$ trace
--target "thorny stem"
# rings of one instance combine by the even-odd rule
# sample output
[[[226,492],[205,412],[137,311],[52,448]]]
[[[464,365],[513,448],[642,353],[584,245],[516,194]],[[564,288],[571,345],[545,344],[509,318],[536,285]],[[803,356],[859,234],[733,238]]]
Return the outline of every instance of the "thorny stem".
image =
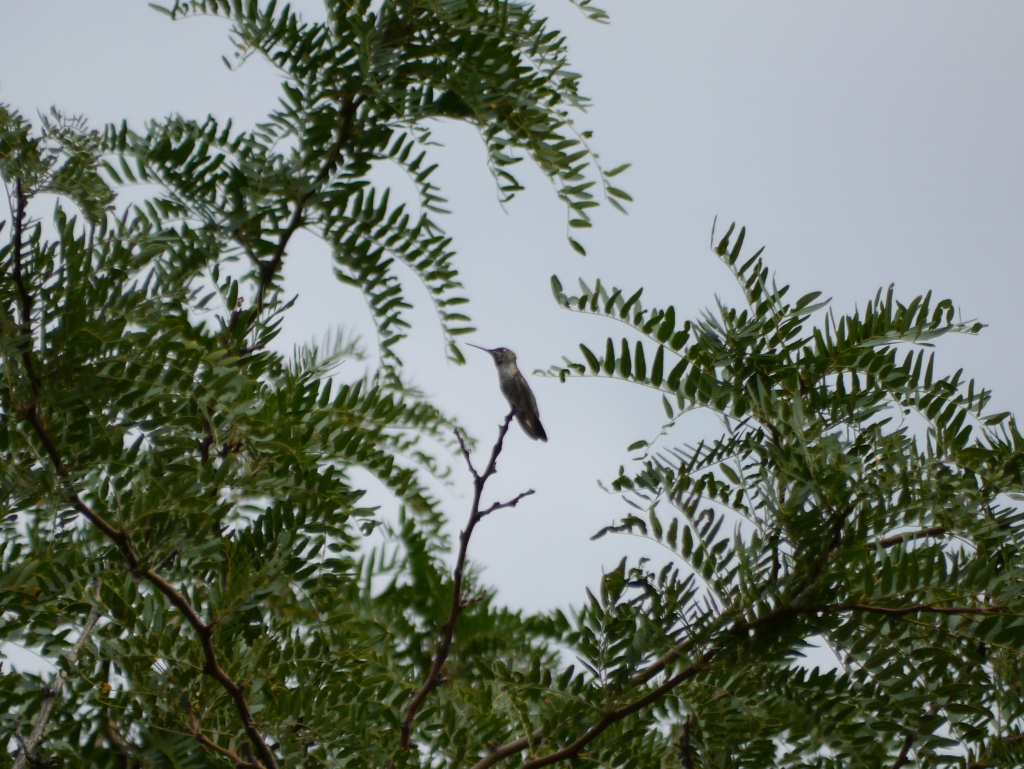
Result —
[[[485,484],[496,471],[496,461],[502,449],[504,439],[515,413],[511,410],[500,427],[497,440],[493,447],[488,463],[483,473],[478,473],[474,467],[462,433],[456,428],[456,435],[473,479],[474,491],[469,519],[465,529],[461,532],[459,550],[453,574],[453,591],[449,614],[442,628],[441,639],[425,681],[409,701],[401,728],[400,747],[406,749],[412,748],[411,736],[416,713],[432,690],[444,682],[442,670],[449,653],[457,620],[463,609],[473,601],[463,597],[462,588],[466,557],[471,536],[476,525],[485,516],[496,510],[516,506],[520,500],[535,492],[529,489],[506,502],[493,504],[486,509],[480,510],[480,501]]]

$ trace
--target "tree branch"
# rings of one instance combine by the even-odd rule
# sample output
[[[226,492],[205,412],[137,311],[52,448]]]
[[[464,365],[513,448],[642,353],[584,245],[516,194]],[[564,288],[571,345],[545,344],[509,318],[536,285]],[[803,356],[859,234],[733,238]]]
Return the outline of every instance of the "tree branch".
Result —
[[[886,548],[899,544],[920,539],[941,535],[946,533],[946,528],[942,526],[933,526],[914,531],[894,535],[884,538],[869,541],[865,543],[865,547],[872,548],[878,546]]]
[[[20,329],[21,338],[19,347],[33,395],[38,397],[41,383],[32,358],[32,319],[34,300],[27,288],[22,267],[22,251],[24,243],[24,226],[27,210],[27,199],[24,193],[22,180],[19,176],[15,181],[15,202],[13,214],[12,249],[12,275],[17,290],[21,320]],[[28,410],[37,410],[37,405],[34,401]]]
[[[991,615],[1006,612],[1006,607],[1001,605],[981,607],[967,607],[963,606],[943,607],[924,604],[902,607],[889,607],[852,603],[850,604],[832,604],[819,607],[808,607],[799,609],[802,613],[823,611],[832,612],[842,612],[853,611],[884,614],[889,616],[902,617],[910,614],[931,613],[950,615]]]
[[[725,645],[723,644],[705,652],[698,660],[645,695],[621,707],[606,713],[586,732],[571,744],[555,752],[524,762],[521,769],[537,769],[567,759],[573,758],[587,745],[613,724],[659,700],[685,681],[693,677],[704,668]]]
[[[906,736],[900,751],[895,761],[892,766],[892,769],[897,769],[909,763],[909,752],[916,739],[915,734],[909,732]]]
[[[114,526],[84,502],[78,494],[71,491],[68,498],[73,507],[77,511],[114,543],[122,553],[132,573],[148,582],[168,599],[182,614],[195,631],[201,643],[205,660],[203,672],[218,682],[230,696],[243,723],[243,727],[258,756],[266,769],[278,769],[278,765],[269,747],[256,726],[255,720],[244,696],[244,687],[232,679],[220,665],[213,641],[213,632],[216,622],[206,623],[195,610],[183,593],[177,590],[152,567],[145,567],[127,532]],[[67,478],[67,472],[54,443],[37,411],[30,411],[28,417],[53,464],[56,471],[62,479]]]
[[[405,749],[412,747],[411,737],[413,725],[418,710],[432,690],[443,683],[442,669],[450,651],[456,623],[463,609],[472,602],[462,596],[462,587],[465,564],[470,539],[477,523],[486,515],[498,509],[515,506],[521,499],[534,493],[532,489],[519,495],[509,502],[495,504],[484,510],[480,510],[480,502],[485,483],[496,471],[496,461],[502,449],[504,439],[514,415],[514,410],[509,412],[500,428],[487,465],[482,474],[476,471],[461,431],[457,427],[455,433],[473,479],[474,490],[469,519],[465,529],[460,533],[458,554],[453,574],[453,594],[448,616],[442,628],[441,640],[426,679],[409,701],[401,727],[400,748]]]
[[[116,544],[124,556],[132,572],[150,583],[180,611],[199,636],[205,659],[204,672],[219,682],[233,700],[247,735],[266,769],[277,769],[277,762],[255,724],[255,720],[244,697],[244,687],[232,679],[220,666],[213,643],[213,623],[205,623],[183,594],[158,574],[158,568],[143,567],[141,560],[126,531],[118,529],[89,507],[76,492],[72,491],[66,496],[72,507]],[[31,323],[34,303],[25,281],[21,263],[27,202],[20,177],[15,182],[15,206],[12,239],[12,276],[16,285],[20,307],[22,340],[19,345],[34,399],[22,412],[40,441],[58,476],[64,481],[69,474],[55,443],[47,428],[37,400],[42,384],[32,360]],[[33,731],[19,756],[26,756],[16,768],[21,769],[28,755],[38,744],[56,698],[66,679],[62,670],[53,684]],[[338,144],[333,156],[316,177],[318,185],[328,176],[342,147]],[[288,240],[283,236],[274,258],[275,272],[279,265]],[[78,641],[83,645],[96,620],[90,612],[92,624]],[[77,645],[69,659],[74,661],[81,646]],[[352,115],[359,102],[353,100]],[[304,196],[303,202],[313,194],[312,190]],[[291,232],[285,231],[289,238],[298,224]]]
[[[891,769],[897,769],[909,763],[909,751],[916,742],[917,736],[914,732],[908,732],[901,747],[901,749]],[[976,666],[973,662],[965,666],[958,675],[958,682],[962,682],[972,673]],[[942,707],[939,701],[935,701],[931,705],[928,710],[929,715],[933,715],[939,711]],[[985,655],[988,647],[984,642],[980,642],[975,652],[983,657]]]
[[[492,751],[471,767],[471,769],[487,769],[502,760],[543,741],[543,729],[537,729],[529,736],[520,738],[497,748]]]
[[[693,677],[708,665],[714,657],[728,645],[730,639],[719,641],[716,645],[704,652],[698,660],[650,691],[627,704],[607,712],[584,734],[562,749],[524,762],[520,769],[535,769],[576,757],[580,751],[613,724],[659,700],[685,681]],[[911,614],[928,613],[972,615],[990,615],[1005,611],[1005,607],[941,607],[921,604],[905,607],[887,607],[856,603],[809,606],[784,606],[747,622],[738,620],[730,626],[729,633],[733,638],[745,636],[752,630],[786,616],[801,614],[833,613],[858,611],[901,617]],[[520,738],[494,749],[471,769],[485,769],[504,757],[528,748],[531,743],[525,738]],[[678,658],[682,653],[672,650],[637,677],[637,683],[644,683]]]
[[[195,714],[190,712],[189,715],[189,727],[197,741],[206,747],[211,749],[230,760],[234,763],[236,769],[265,769],[264,765],[258,761],[253,762],[243,759],[235,752],[219,745],[202,733],[199,721]]]
[[[14,760],[13,769],[23,769],[31,758],[42,741],[43,733],[61,691],[69,676],[66,670],[60,669],[53,682],[44,689],[44,700],[41,706],[31,733],[27,739],[19,740],[21,746]],[[81,634],[66,657],[70,666],[77,662],[78,656],[95,627],[100,615],[97,607],[91,607]]]
[[[524,498],[536,493],[531,489],[517,495],[516,497],[511,500],[505,502],[492,504],[492,505],[479,513],[478,517],[482,518],[497,510],[514,507]]]
[[[336,167],[342,151],[351,139],[356,113],[365,100],[360,94],[347,100],[341,110],[342,122],[337,138],[330,148],[324,163],[312,181],[308,189],[297,200],[290,220],[282,232],[274,252],[269,261],[256,260],[259,273],[259,286],[257,296],[257,311],[261,311],[266,293],[280,269],[290,239],[303,224],[306,204],[318,191]]]

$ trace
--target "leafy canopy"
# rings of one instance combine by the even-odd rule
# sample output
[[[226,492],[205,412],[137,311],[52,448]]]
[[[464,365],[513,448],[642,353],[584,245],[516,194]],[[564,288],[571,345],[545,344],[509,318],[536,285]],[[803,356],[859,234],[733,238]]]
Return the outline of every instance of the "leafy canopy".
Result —
[[[0,167],[11,212],[0,228],[0,640],[32,649],[59,669],[53,674],[5,671],[0,679],[0,722],[9,742],[3,764],[114,767],[537,767],[574,763],[592,766],[1007,766],[1022,763],[1021,510],[1024,442],[1012,417],[986,411],[991,395],[961,375],[937,375],[930,344],[943,334],[979,331],[928,295],[903,304],[881,291],[861,311],[837,317],[814,293],[792,303],[757,255],[740,258],[744,233],[728,232],[715,249],[745,291],[744,308],[723,305],[678,324],[675,308],[645,309],[636,293],[584,286],[577,297],[552,284],[562,307],[626,323],[629,336],[550,370],[552,376],[617,378],[661,393],[668,420],[656,440],[637,442],[638,462],[611,482],[629,512],[610,530],[648,538],[665,548],[665,563],[623,560],[577,610],[532,617],[505,610],[486,592],[465,556],[477,521],[523,498],[480,506],[510,414],[481,474],[453,573],[447,568],[443,513],[427,482],[448,472],[445,451],[471,453],[451,420],[404,382],[398,345],[408,325],[408,277],[426,285],[453,359],[461,360],[456,338],[470,329],[450,241],[435,220],[445,202],[430,180],[430,120],[457,118],[478,127],[502,195],[519,191],[512,167],[526,155],[551,177],[573,229],[586,226],[598,182],[609,202],[628,199],[598,167],[569,116],[584,104],[561,37],[523,3],[443,1],[329,2],[327,23],[306,23],[284,5],[198,0],[163,9],[174,18],[207,14],[229,18],[238,58],[262,55],[283,75],[280,106],[254,131],[174,116],[136,132],[121,124],[97,132],[56,112],[36,126],[0,107]],[[345,378],[337,364],[366,353],[343,338],[284,357],[270,345],[291,308],[278,279],[300,229],[330,246],[338,278],[359,288],[373,313],[380,369]],[[367,175],[380,161],[400,164],[417,189],[417,206],[395,204]],[[675,446],[685,415],[699,408],[720,416],[722,434]],[[401,511],[390,524],[363,500],[366,471],[393,493]],[[117,207],[117,189],[141,181],[158,190],[137,204]],[[810,664],[812,645],[830,649],[835,665]],[[51,222],[38,218],[46,195],[57,197]]]
[[[585,226],[597,181],[608,184],[570,118],[586,104],[568,67],[564,38],[521,2],[328,2],[326,23],[307,23],[284,4],[209,0],[160,8],[173,19],[207,14],[229,19],[238,65],[251,55],[263,56],[281,75],[280,103],[255,130],[174,115],[134,131],[124,124],[95,131],[56,112],[36,125],[0,106],[0,170],[10,206],[0,229],[0,504],[4,516],[0,560],[0,640],[21,645],[62,667],[58,675],[7,672],[0,681],[3,726],[13,760],[84,766],[261,766],[414,764],[418,755],[397,745],[398,715],[421,680],[451,595],[452,579],[443,566],[443,515],[426,482],[447,472],[443,449],[454,449],[453,422],[404,382],[397,347],[409,322],[408,282],[417,279],[427,290],[453,360],[462,361],[456,339],[471,330],[450,240],[436,220],[446,202],[432,180],[430,127],[437,118],[466,121],[479,131],[502,196],[519,191],[513,166],[528,156],[551,178],[572,227]],[[366,353],[345,340],[284,357],[271,346],[292,304],[280,291],[281,268],[300,229],[329,245],[337,278],[359,289],[372,313],[380,367],[363,376],[341,377],[338,364]],[[555,659],[543,642],[550,622],[505,612],[486,597],[464,614],[449,679],[478,654],[519,667]],[[367,175],[377,163],[398,164],[417,193],[410,204],[397,203]],[[363,500],[367,472],[391,492],[401,507],[397,522],[387,526]],[[470,687],[439,711],[435,700],[419,714],[428,730],[482,695]],[[132,184],[156,191],[125,206],[115,194]],[[384,535],[376,550],[362,545],[374,526]]]
[[[938,376],[930,341],[949,333],[978,333],[982,324],[960,322],[949,299],[934,303],[929,293],[904,305],[882,290],[858,312],[837,317],[816,292],[790,302],[787,286],[777,286],[760,256],[740,257],[746,231],[730,228],[714,250],[739,281],[746,302],[740,310],[718,303],[714,312],[677,324],[675,308],[645,309],[636,293],[582,285],[579,296],[567,296],[557,278],[551,280],[556,299],[565,309],[609,318],[629,326],[637,340],[608,338],[602,355],[581,344],[582,360],[551,368],[550,376],[618,378],[660,392],[668,420],[657,440],[637,442],[639,470],[622,470],[611,486],[634,511],[598,535],[621,531],[648,538],[671,553],[662,569],[623,560],[581,613],[575,639],[605,698],[621,712],[642,701],[653,706],[635,725],[660,730],[665,739],[635,766],[667,761],[669,736],[682,766],[902,766],[913,756],[917,766],[1011,766],[1024,760],[1022,549],[1024,542],[1024,439],[1010,415],[985,411],[991,395],[961,375]],[[718,415],[724,432],[694,443],[673,446],[678,420],[698,409]],[[607,737],[587,758],[622,766],[626,730],[618,741]]]

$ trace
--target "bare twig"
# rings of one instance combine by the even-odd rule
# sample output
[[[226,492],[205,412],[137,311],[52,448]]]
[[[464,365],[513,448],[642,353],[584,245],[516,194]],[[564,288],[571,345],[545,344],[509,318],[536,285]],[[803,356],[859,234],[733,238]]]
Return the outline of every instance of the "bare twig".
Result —
[[[515,498],[506,502],[492,504],[492,505],[479,513],[478,517],[482,518],[497,510],[514,507],[524,498],[536,493],[531,489],[517,495]]]
[[[45,728],[58,698],[68,677],[67,671],[61,668],[51,684],[44,689],[44,698],[31,733],[27,739],[22,739],[19,730],[17,734],[20,747],[13,765],[13,769],[23,769],[41,742]],[[70,665],[75,664],[81,651],[95,627],[100,615],[96,607],[92,606],[79,637],[66,657]]]
[[[448,616],[442,628],[441,639],[425,681],[409,701],[401,728],[400,747],[407,750],[412,746],[411,739],[413,724],[418,710],[432,690],[443,683],[442,668],[449,654],[456,623],[462,610],[474,601],[466,599],[462,593],[464,571],[469,542],[476,525],[484,516],[499,509],[515,506],[521,499],[534,493],[532,489],[507,502],[494,504],[484,510],[480,509],[481,496],[486,482],[496,471],[496,461],[502,449],[504,439],[515,413],[511,410],[500,427],[497,440],[493,447],[487,466],[482,473],[478,473],[474,466],[462,433],[456,428],[456,434],[464,457],[473,479],[474,491],[469,519],[465,529],[461,532],[459,550],[453,574],[453,594]]]

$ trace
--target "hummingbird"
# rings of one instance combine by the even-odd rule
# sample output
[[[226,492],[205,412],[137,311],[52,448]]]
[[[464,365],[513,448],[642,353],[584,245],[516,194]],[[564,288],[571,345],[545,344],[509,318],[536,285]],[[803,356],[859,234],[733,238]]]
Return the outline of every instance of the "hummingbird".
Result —
[[[519,425],[529,438],[547,442],[547,437],[539,418],[539,413],[536,400],[525,378],[517,367],[516,356],[514,352],[506,348],[490,349],[471,344],[469,345],[489,353],[497,366],[500,390],[512,408]]]

